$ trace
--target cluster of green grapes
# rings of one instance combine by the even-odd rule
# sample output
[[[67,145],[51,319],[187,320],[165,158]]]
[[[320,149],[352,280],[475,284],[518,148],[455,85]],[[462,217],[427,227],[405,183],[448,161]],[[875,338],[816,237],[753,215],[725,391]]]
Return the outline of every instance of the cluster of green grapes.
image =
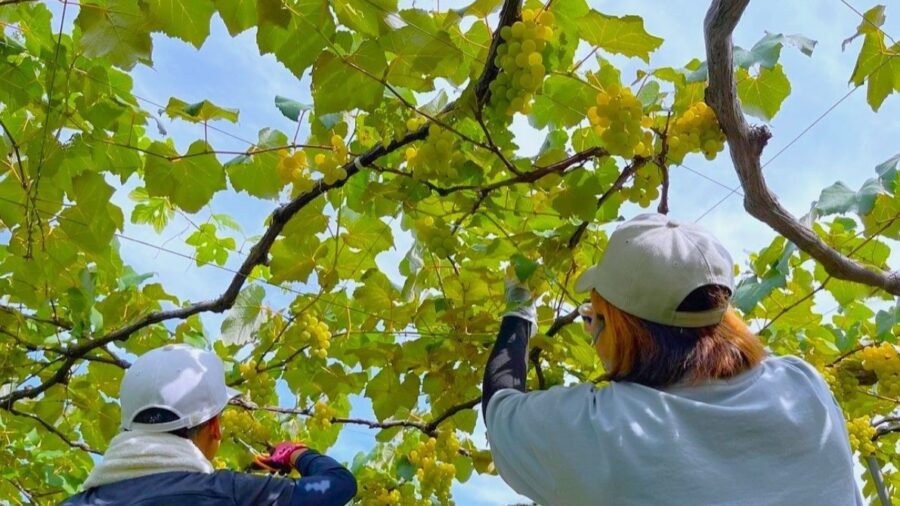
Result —
[[[452,255],[457,246],[457,241],[451,230],[442,219],[436,220],[429,216],[417,219],[415,228],[418,240],[425,244],[426,248],[440,258],[446,258]]]
[[[873,454],[876,450],[876,446],[872,439],[875,435],[876,431],[867,417],[859,417],[847,421],[847,427],[851,446],[854,450],[858,451],[864,456]]]
[[[297,329],[297,334],[299,338],[299,343],[310,345],[310,354],[323,360],[327,357],[330,346],[331,334],[329,327],[324,321],[320,320],[314,315],[312,311],[304,311],[295,318],[293,324]]]
[[[863,367],[867,370],[874,372],[878,379],[878,394],[888,397],[900,397],[900,354],[895,346],[889,343],[885,342],[877,346],[869,346],[864,348],[860,353],[863,359]]]
[[[409,132],[413,132],[417,130],[423,126],[427,121],[426,117],[417,115],[409,118],[406,122],[406,127]]]
[[[489,86],[491,93],[492,106],[509,116],[519,112],[527,114],[531,111],[533,95],[541,89],[546,71],[542,54],[547,43],[552,38],[554,17],[550,11],[537,11],[525,8],[522,13],[522,20],[502,28],[500,33],[503,43],[498,47],[494,62],[501,72]]]
[[[342,137],[337,134],[333,134],[331,138],[332,151],[330,154],[320,153],[313,158],[317,169],[322,173],[325,184],[332,184],[347,177],[347,173],[343,166],[349,159],[349,151]]]
[[[314,187],[315,183],[311,177],[309,170],[309,165],[306,153],[301,150],[296,150],[292,153],[285,150],[278,152],[279,156],[279,160],[277,166],[278,177],[282,184],[286,184],[293,183],[295,193],[305,193],[309,191]]]
[[[458,166],[463,162],[463,156],[460,151],[458,138],[453,132],[444,128],[437,124],[432,123],[429,127],[427,139],[423,142],[419,148],[408,147],[405,152],[406,161],[411,170],[414,177],[422,180],[440,177],[452,180],[459,178]]]
[[[263,398],[270,393],[273,381],[268,372],[260,370],[259,364],[254,360],[249,360],[237,366],[241,376],[247,382],[245,390],[249,394],[251,398],[258,399]]]
[[[314,405],[311,416],[307,419],[306,424],[307,427],[312,430],[322,431],[330,429],[332,425],[332,421],[335,416],[336,411],[325,402],[319,399]]]
[[[725,141],[725,136],[720,127],[714,112],[705,102],[696,102],[686,111],[673,122],[668,131],[668,157],[677,163],[681,162],[686,154],[690,152],[703,152],[708,161],[714,159],[717,153],[723,150]]]
[[[244,410],[230,409],[226,409],[221,416],[221,422],[224,430],[247,442],[262,444],[269,440],[271,432],[263,423],[258,420],[249,412]]]
[[[833,367],[827,368],[829,372],[823,375],[825,379],[835,396],[843,402],[848,403],[858,396],[860,389],[859,371],[862,369],[862,365],[859,361],[851,359],[844,359]]]
[[[630,88],[616,85],[610,85],[596,95],[596,105],[588,109],[588,119],[594,130],[595,134],[601,138],[605,147],[610,154],[630,158],[636,155],[647,156],[652,149],[653,142],[652,133],[642,130],[642,122],[643,116],[641,104],[633,94]]]
[[[409,453],[408,458],[411,463],[418,467],[416,474],[421,488],[420,493],[424,499],[435,495],[442,504],[449,502],[451,485],[456,474],[455,464],[450,463],[457,457],[460,446],[459,442],[452,431],[446,430],[439,433],[438,438],[431,437],[426,441],[420,441],[414,450]]]
[[[630,187],[626,187],[621,190],[622,194],[630,201],[638,204],[644,208],[649,207],[651,203],[659,197],[659,190],[662,180],[662,174],[659,168],[654,165],[647,165],[636,173],[633,179],[633,183]]]
[[[405,483],[398,486],[395,486],[382,479],[373,478],[365,479],[359,480],[359,491],[355,504],[358,506],[431,506],[431,502],[419,501],[416,497],[414,487],[412,483]]]

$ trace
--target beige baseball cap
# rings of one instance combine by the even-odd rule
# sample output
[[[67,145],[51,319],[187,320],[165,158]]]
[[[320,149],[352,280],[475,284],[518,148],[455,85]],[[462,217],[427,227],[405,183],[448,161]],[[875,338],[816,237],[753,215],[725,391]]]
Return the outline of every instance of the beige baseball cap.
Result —
[[[608,302],[625,312],[648,321],[671,326],[695,328],[719,324],[725,313],[726,307],[700,312],[683,312],[676,309],[693,290],[706,285],[722,285],[734,292],[733,260],[723,245],[709,232],[696,224],[678,221],[661,214],[643,214],[621,224],[610,237],[606,250],[599,264],[588,269],[577,279],[575,287],[578,292],[595,290]]]
[[[120,398],[123,429],[147,432],[165,432],[197,426],[220,413],[226,406],[230,399],[241,394],[226,385],[223,363],[215,353],[180,344],[162,346],[152,350],[139,357],[125,373],[120,388]],[[179,419],[170,422],[151,424],[133,422],[138,413],[149,408],[160,408],[173,412]]]

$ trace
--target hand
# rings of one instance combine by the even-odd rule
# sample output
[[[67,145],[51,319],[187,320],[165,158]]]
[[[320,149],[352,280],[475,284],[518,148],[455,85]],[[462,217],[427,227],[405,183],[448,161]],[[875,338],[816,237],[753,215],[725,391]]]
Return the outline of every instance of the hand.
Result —
[[[289,473],[294,466],[297,458],[308,449],[304,444],[293,442],[282,442],[275,446],[269,455],[258,455],[254,462],[260,467],[267,469],[271,472],[277,472],[285,474]]]
[[[519,282],[516,278],[507,278],[505,285],[505,293],[506,311],[502,316],[514,316],[525,319],[531,323],[531,337],[537,333],[537,317],[535,308],[530,290]]]

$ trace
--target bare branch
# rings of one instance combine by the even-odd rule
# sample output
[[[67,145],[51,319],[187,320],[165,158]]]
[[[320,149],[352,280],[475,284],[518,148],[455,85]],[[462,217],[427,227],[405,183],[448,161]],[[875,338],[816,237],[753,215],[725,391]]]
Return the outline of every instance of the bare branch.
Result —
[[[803,225],[783,207],[768,187],[762,174],[760,156],[771,135],[767,128],[758,126],[752,127],[746,122],[737,99],[736,84],[733,66],[733,53],[732,34],[750,0],[714,0],[707,13],[705,21],[705,33],[709,78],[709,86],[706,91],[706,101],[715,112],[728,141],[729,148],[735,168],[745,193],[744,206],[748,213],[768,225],[818,261],[832,277],[864,284],[883,289],[894,295],[900,295],[900,271],[887,272],[871,269],[848,258],[822,241],[810,228]]]
[[[356,418],[350,418],[334,417],[330,419],[331,423],[342,424],[362,425],[374,429],[387,429],[399,427],[416,429],[430,436],[436,436],[438,427],[444,422],[459,412],[472,408],[480,402],[481,397],[461,403],[452,407],[429,422],[417,420],[391,420],[379,421]],[[286,414],[302,416],[313,416],[313,410],[309,408],[304,409],[298,408],[288,408],[277,406],[258,406],[253,403],[239,399],[234,399],[229,403],[247,410],[258,410],[281,414]]]

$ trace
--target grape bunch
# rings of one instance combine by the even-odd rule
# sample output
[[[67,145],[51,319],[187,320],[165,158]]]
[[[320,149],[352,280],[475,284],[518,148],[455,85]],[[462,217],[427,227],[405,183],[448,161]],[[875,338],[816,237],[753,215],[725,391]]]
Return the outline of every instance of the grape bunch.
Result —
[[[630,158],[636,155],[646,156],[652,147],[652,134],[642,131],[642,122],[643,116],[641,104],[633,94],[630,88],[613,85],[607,87],[596,95],[596,105],[588,109],[588,119],[594,130],[595,134],[601,138],[605,147],[610,154]]]
[[[460,446],[459,442],[452,431],[446,430],[439,433],[437,438],[432,437],[425,441],[420,441],[414,450],[410,451],[408,458],[411,464],[418,467],[416,474],[421,488],[420,492],[423,498],[428,498],[434,494],[443,505],[449,501],[451,485],[456,474],[456,469],[452,461],[457,457]]]
[[[652,201],[656,200],[659,196],[659,188],[662,182],[662,174],[659,168],[654,165],[647,165],[635,173],[632,185],[621,190],[622,194],[630,201],[636,203],[644,208],[649,207]]]
[[[256,392],[264,392],[268,386],[270,378],[268,374],[265,370],[260,370],[259,363],[255,360],[249,360],[239,365],[239,371],[242,377],[246,380],[249,390]]]
[[[398,486],[381,477],[365,477],[359,480],[359,492],[355,504],[358,506],[431,506],[430,502],[418,501],[415,495],[414,486],[410,483],[402,484]]]
[[[531,111],[533,95],[541,89],[546,71],[542,54],[547,43],[553,36],[552,25],[554,21],[554,15],[548,10],[540,11],[525,9],[522,13],[522,20],[502,28],[500,33],[503,43],[498,47],[494,62],[501,72],[489,86],[492,106],[498,111],[510,116],[518,112],[527,114]]]
[[[249,412],[244,410],[230,409],[226,409],[221,416],[221,422],[224,429],[244,441],[259,444],[263,444],[270,439],[271,431],[262,422],[258,420]]]
[[[310,346],[310,354],[323,360],[327,357],[330,346],[331,333],[329,327],[324,321],[320,320],[310,311],[304,311],[296,317],[293,324],[297,329],[299,342]]]
[[[851,359],[845,359],[838,363],[837,367],[831,368],[834,370],[835,384],[830,385],[835,396],[846,403],[857,397],[860,391],[860,384],[858,371],[863,368],[859,361]]]
[[[430,251],[441,258],[446,258],[451,256],[457,248],[457,240],[450,229],[444,221],[440,218],[436,220],[430,216],[426,216],[416,221],[416,231],[417,237],[426,247]]]
[[[714,112],[705,102],[696,102],[686,111],[673,122],[668,131],[668,157],[676,163],[681,163],[688,152],[703,152],[708,161],[714,159],[717,153],[724,149],[725,136],[720,127]]]
[[[319,399],[314,405],[312,413],[306,423],[307,427],[313,430],[318,430],[322,431],[330,429],[332,425],[332,421],[335,416],[336,411],[325,402]]]
[[[278,177],[282,184],[294,183],[294,193],[305,193],[309,191],[314,187],[315,183],[310,176],[309,169],[309,165],[306,153],[301,150],[295,150],[292,154],[287,151],[279,151],[279,160],[277,166]]]
[[[317,169],[322,173],[324,182],[329,185],[347,177],[347,171],[343,168],[343,164],[347,162],[349,158],[349,151],[341,135],[333,134],[331,138],[332,151],[330,154],[320,153],[313,158]]]
[[[875,435],[876,431],[867,417],[859,417],[847,421],[847,427],[851,446],[854,450],[859,451],[861,455],[865,456],[873,454],[876,450],[876,446],[872,439]]]
[[[864,348],[860,353],[863,360],[863,367],[867,370],[874,372],[878,379],[878,393],[886,397],[900,397],[900,354],[895,346],[886,342],[884,342],[877,346],[869,346]]]
[[[424,180],[441,177],[452,180],[459,178],[458,166],[464,161],[457,136],[451,131],[444,128],[437,124],[433,123],[429,126],[427,139],[423,142],[419,148],[413,147],[408,147],[405,152],[406,161],[416,179]]]

